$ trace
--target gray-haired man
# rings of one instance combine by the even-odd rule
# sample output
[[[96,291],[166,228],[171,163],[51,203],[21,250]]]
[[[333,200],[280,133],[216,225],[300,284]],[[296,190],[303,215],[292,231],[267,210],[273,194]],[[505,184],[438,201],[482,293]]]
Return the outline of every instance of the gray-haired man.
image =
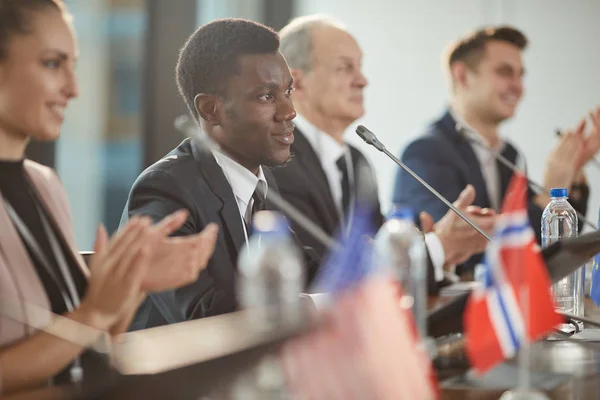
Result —
[[[312,15],[294,19],[280,31],[280,50],[288,62],[294,81],[293,101],[298,115],[293,121],[296,126],[294,143],[291,148],[294,158],[285,168],[279,168],[273,171],[282,195],[329,234],[334,235],[352,219],[354,201],[359,197],[373,206],[372,219],[377,228],[383,223],[374,171],[360,151],[344,141],[344,131],[364,114],[363,93],[368,82],[361,70],[363,53],[356,40],[340,22],[323,15]],[[433,291],[444,278],[444,266],[451,266],[485,247],[485,240],[451,212],[434,227],[427,215],[422,228],[426,233],[426,241],[433,267],[429,288]],[[300,226],[293,226],[303,244],[315,248],[322,257],[327,250]],[[474,199],[474,190],[469,187],[457,201],[457,205],[465,210]],[[477,222],[485,229],[491,229],[492,217]]]

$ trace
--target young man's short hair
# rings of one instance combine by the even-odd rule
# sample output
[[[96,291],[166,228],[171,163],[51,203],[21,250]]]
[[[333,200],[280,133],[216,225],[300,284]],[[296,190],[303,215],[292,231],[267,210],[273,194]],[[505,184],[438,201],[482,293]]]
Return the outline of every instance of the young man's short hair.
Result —
[[[451,45],[447,52],[447,56],[444,67],[449,70],[453,64],[457,62],[462,62],[466,64],[468,68],[473,70],[477,68],[485,53],[487,43],[494,41],[498,41],[508,43],[513,45],[521,50],[525,49],[528,43],[526,36],[520,31],[512,27],[506,26],[501,26],[497,27],[490,27],[478,30],[467,36],[458,40]]]
[[[253,21],[242,19],[229,18],[216,20],[201,26],[190,36],[180,51],[176,69],[176,80],[179,91],[195,119],[199,119],[194,104],[194,97],[199,93],[223,95],[228,79],[239,71],[239,65],[238,61],[241,56],[257,54],[271,54],[277,52],[279,48],[279,38],[277,33],[269,27]]]

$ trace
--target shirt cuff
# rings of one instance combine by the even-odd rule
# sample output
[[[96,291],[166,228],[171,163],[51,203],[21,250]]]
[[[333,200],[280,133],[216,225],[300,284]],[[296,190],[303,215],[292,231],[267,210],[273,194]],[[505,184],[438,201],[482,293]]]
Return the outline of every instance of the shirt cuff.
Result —
[[[430,258],[433,264],[434,276],[436,282],[440,282],[444,279],[444,275],[445,253],[443,247],[440,241],[434,231],[429,233],[425,234],[425,243],[429,253]]]

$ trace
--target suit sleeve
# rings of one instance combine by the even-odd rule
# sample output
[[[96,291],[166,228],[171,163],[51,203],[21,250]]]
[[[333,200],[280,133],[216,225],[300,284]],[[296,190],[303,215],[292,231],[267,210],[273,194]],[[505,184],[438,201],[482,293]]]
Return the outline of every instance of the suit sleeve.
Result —
[[[135,215],[142,215],[150,217],[154,223],[160,222],[163,218],[176,211],[182,209],[187,209],[190,214],[185,223],[173,235],[178,236],[189,235],[201,231],[201,227],[196,226],[196,216],[193,215],[194,209],[184,200],[187,194],[176,184],[174,179],[166,173],[161,171],[151,171],[134,185],[130,194],[127,211],[127,217],[129,218]]]
[[[128,201],[127,216],[144,215],[151,217],[155,223],[172,213],[181,209],[186,209],[191,213],[185,222],[172,236],[183,236],[197,233],[203,230],[208,222],[197,205],[198,200],[193,197],[192,193],[178,184],[176,179],[164,171],[152,171],[145,175],[134,185]],[[230,289],[225,281],[221,282],[217,279],[219,275],[214,273],[215,265],[214,254],[208,267],[202,271],[196,282],[177,289],[151,295],[152,300],[163,316],[170,315],[171,319],[182,320],[196,318],[233,311],[234,306],[227,301],[218,301],[225,299],[230,299],[229,293]]]

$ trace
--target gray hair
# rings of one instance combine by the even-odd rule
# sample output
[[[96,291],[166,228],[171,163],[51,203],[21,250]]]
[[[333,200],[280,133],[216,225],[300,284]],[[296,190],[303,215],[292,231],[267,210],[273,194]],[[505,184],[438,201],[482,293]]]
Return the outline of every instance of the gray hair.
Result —
[[[320,27],[331,27],[346,30],[343,24],[328,15],[322,14],[311,15],[294,18],[279,32],[280,40],[280,46],[279,50],[286,59],[290,68],[306,71],[310,71],[313,65],[313,33],[315,28]]]

